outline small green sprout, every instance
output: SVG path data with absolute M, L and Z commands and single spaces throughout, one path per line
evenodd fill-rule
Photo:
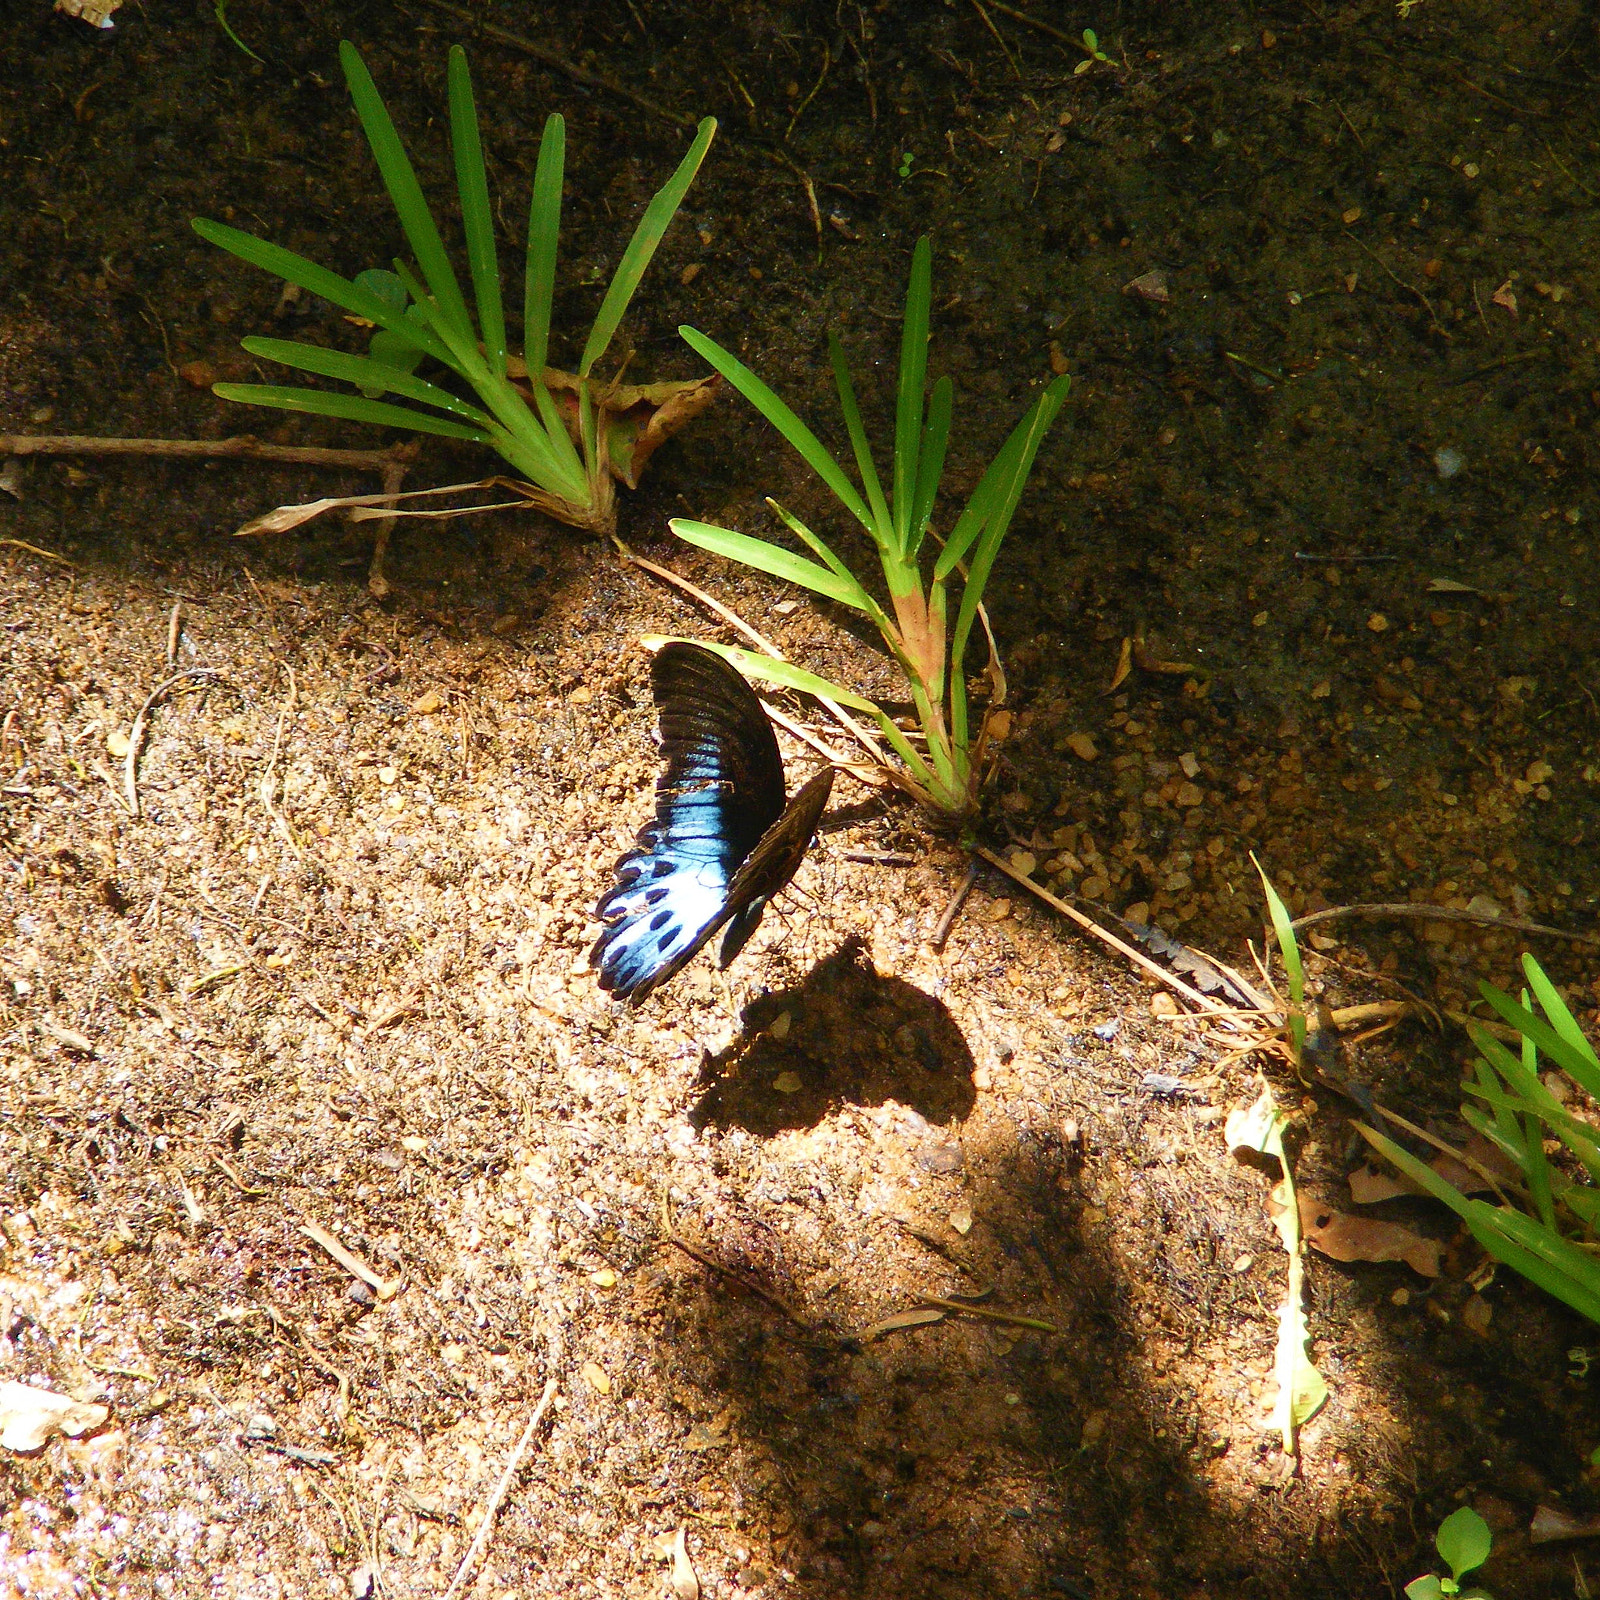
M 1462 1600 L 1490 1600 L 1489 1592 L 1477 1587 L 1462 1589 L 1461 1582 L 1463 1575 L 1483 1565 L 1491 1553 L 1492 1534 L 1485 1520 L 1470 1507 L 1463 1506 L 1445 1518 L 1437 1530 L 1435 1544 L 1440 1556 L 1452 1571 L 1448 1578 L 1430 1574 L 1419 1577 L 1407 1584 L 1404 1592 L 1409 1600 L 1439 1600 L 1452 1595 Z
M 903 152 L 897 169 L 899 177 L 904 180 L 909 178 L 912 174 L 915 157 L 913 152 L 908 150 Z
M 1091 29 L 1084 29 L 1082 36 L 1082 48 L 1086 51 L 1088 59 L 1078 64 L 1074 70 L 1076 74 L 1081 74 L 1089 70 L 1094 63 L 1109 63 L 1111 58 L 1101 50 L 1096 33 Z

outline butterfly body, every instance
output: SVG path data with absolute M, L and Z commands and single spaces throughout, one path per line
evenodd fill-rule
M 589 957 L 599 972 L 601 989 L 637 1002 L 672 977 L 719 931 L 724 931 L 718 960 L 725 969 L 755 930 L 768 900 L 792 879 L 813 837 L 831 791 L 832 769 L 817 774 L 787 803 L 782 761 L 770 723 L 753 690 L 726 660 L 701 646 L 675 640 L 662 647 L 652 662 L 652 691 L 659 710 L 664 771 L 657 782 L 655 818 L 638 834 L 636 846 L 617 862 L 615 884 L 601 899 L 596 913 L 605 926 Z

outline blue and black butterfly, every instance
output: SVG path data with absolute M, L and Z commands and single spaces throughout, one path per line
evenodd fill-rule
M 724 658 L 701 646 L 676 640 L 661 647 L 652 664 L 652 689 L 658 712 L 665 770 L 656 783 L 656 818 L 637 835 L 637 845 L 616 863 L 616 884 L 600 899 L 596 914 L 605 927 L 589 955 L 603 989 L 622 999 L 639 1001 L 678 972 L 718 931 L 724 929 L 718 962 L 725 970 L 752 935 L 769 900 L 791 880 L 811 843 L 831 791 L 832 768 L 826 768 L 807 782 L 787 804 L 782 760 L 769 719 L 749 684 Z

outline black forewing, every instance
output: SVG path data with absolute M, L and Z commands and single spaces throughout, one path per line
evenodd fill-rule
M 676 973 L 719 928 L 749 902 L 730 896 L 738 873 L 784 814 L 785 789 L 781 757 L 766 713 L 742 676 L 716 653 L 683 641 L 664 645 L 652 662 L 652 687 L 659 714 L 665 768 L 656 785 L 656 818 L 639 833 L 636 847 L 617 862 L 615 886 L 601 899 L 596 913 L 606 926 L 590 954 L 603 988 L 622 998 L 640 999 Z

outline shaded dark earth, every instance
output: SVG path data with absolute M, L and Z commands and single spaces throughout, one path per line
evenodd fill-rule
M 1454 1240 L 1436 1286 L 1396 1266 L 1310 1265 L 1313 1349 L 1334 1393 L 1289 1477 L 1263 1419 L 1283 1270 L 1257 1177 L 1227 1161 L 1220 1116 L 1256 1095 L 1255 1067 L 1151 1014 L 1150 992 L 998 878 L 982 881 L 942 955 L 926 942 L 965 863 L 914 816 L 855 791 L 726 992 L 699 964 L 637 1014 L 598 996 L 582 964 L 607 866 L 645 814 L 653 765 L 642 631 L 714 632 L 709 620 L 592 541 L 525 517 L 400 527 L 382 602 L 364 587 L 371 536 L 329 521 L 268 543 L 230 532 L 274 503 L 374 487 L 355 474 L 82 459 L 20 462 L 1 510 L 5 636 L 0 963 L 0 1375 L 102 1397 L 112 1417 L 96 1438 L 0 1459 L 0 1594 L 288 1593 L 441 1593 L 547 1375 L 562 1399 L 499 1516 L 482 1594 L 659 1594 L 658 1536 L 680 1526 L 708 1596 L 1387 1595 L 1429 1566 L 1432 1527 L 1467 1499 L 1498 1531 L 1485 1582 L 1501 1597 L 1579 1593 L 1592 1554 L 1528 1546 L 1536 1506 L 1589 1513 L 1600 1410 L 1579 1359 L 1594 1330 L 1502 1275 L 1486 1336 L 1461 1323 L 1478 1256 Z M 382 263 L 399 239 L 338 76 L 337 39 L 360 44 L 435 196 L 450 188 L 441 121 L 447 44 L 470 48 L 511 279 L 542 118 L 567 116 L 570 173 L 557 318 L 575 347 L 632 221 L 707 112 L 723 131 L 626 324 L 630 381 L 699 376 L 679 322 L 730 343 L 819 423 L 830 416 L 824 330 L 839 327 L 883 423 L 910 244 L 935 234 L 934 368 L 958 384 L 949 491 L 958 496 L 1054 370 L 1075 378 L 989 591 L 1017 714 L 981 831 L 1061 892 L 1151 920 L 1246 969 L 1262 917 L 1252 849 L 1296 911 L 1378 900 L 1480 908 L 1593 933 L 1599 726 L 1593 612 L 1600 40 L 1592 6 L 1327 5 L 1023 8 L 1072 36 L 1094 27 L 1109 63 L 976 4 L 771 6 L 481 7 L 592 82 L 422 6 L 240 6 L 229 24 L 145 1 L 103 35 L 32 5 L 0 44 L 0 430 L 369 444 L 358 429 L 224 406 L 208 384 L 260 376 L 237 342 L 252 331 L 354 344 L 339 318 L 200 243 L 191 216 L 228 219 L 347 272 Z M 659 455 L 621 514 L 624 538 L 734 604 L 808 667 L 894 700 L 889 664 L 839 616 L 670 540 L 676 512 L 776 536 L 767 493 L 866 557 L 765 427 L 731 399 Z M 1333 1004 L 1411 993 L 1454 1006 L 1484 977 L 1513 982 L 1514 936 L 1418 919 L 1327 924 L 1312 969 Z M 1389 1104 L 1450 1134 L 1463 1042 L 1415 1030 L 1367 1046 L 1352 1065 Z M 1338 1105 L 1268 1070 L 1299 1120 L 1301 1176 L 1337 1202 L 1352 1155 Z M 979 1291 L 1058 1332 L 966 1318 L 857 1338 L 922 1295 Z M 113 735 L 173 670 L 217 669 L 153 712 L 132 819 Z M 1592 947 L 1541 939 L 1535 950 L 1591 1027 L 1600 995 Z M 327 1227 L 402 1291 L 377 1302 L 298 1230 Z M 479 477 L 488 462 L 430 440 L 411 483 Z M 1439 1214 L 1398 1201 L 1388 1211 L 1449 1239 Z

